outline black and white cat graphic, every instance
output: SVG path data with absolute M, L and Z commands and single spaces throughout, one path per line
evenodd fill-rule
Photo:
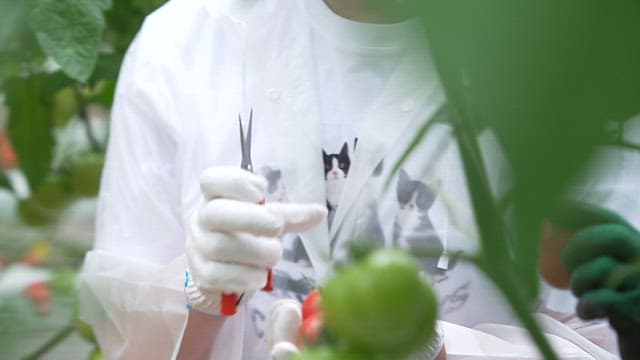
M 399 209 L 396 214 L 393 231 L 393 242 L 394 246 L 409 250 L 426 250 L 440 255 L 444 249 L 441 241 L 428 215 L 429 210 L 435 201 L 436 195 L 425 183 L 411 179 L 404 169 L 400 169 L 397 186 L 397 198 L 399 205 Z M 438 268 L 438 257 L 422 261 L 421 264 L 426 271 L 433 275 L 438 274 L 442 274 L 444 271 Z
M 339 153 L 334 153 L 328 154 L 323 148 L 323 156 L 325 180 L 327 192 L 327 205 L 329 212 L 329 223 L 331 223 L 332 218 L 337 208 L 339 199 L 341 195 L 351 164 L 351 162 L 348 143 L 345 141 Z

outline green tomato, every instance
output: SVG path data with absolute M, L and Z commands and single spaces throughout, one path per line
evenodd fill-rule
M 358 353 L 354 351 L 350 351 L 326 346 L 319 347 L 315 347 L 307 349 L 301 353 L 292 358 L 294 360 L 370 360 L 370 358 Z
M 82 196 L 95 196 L 98 194 L 102 170 L 104 163 L 104 155 L 99 153 L 88 153 L 80 156 L 73 161 L 70 179 L 72 190 L 74 194 Z
M 20 200 L 18 204 L 18 213 L 22 221 L 31 226 L 43 226 L 51 224 L 58 220 L 60 212 L 71 202 L 72 198 L 68 178 L 60 174 L 54 174 L 47 177 L 33 193 L 30 198 Z
M 32 198 L 42 207 L 47 209 L 56 210 L 60 209 L 69 204 L 71 197 L 69 179 L 65 176 L 61 174 L 52 174 L 47 177 L 33 193 Z
M 413 258 L 408 254 L 398 249 L 382 249 L 373 252 L 357 264 L 347 268 L 328 281 L 322 291 L 322 305 L 325 316 L 325 323 L 329 331 L 346 342 L 350 347 L 374 354 L 385 353 L 400 358 L 417 350 L 427 342 L 434 334 L 437 314 L 437 300 L 431 288 L 419 273 L 419 268 Z
M 78 113 L 78 104 L 73 87 L 69 86 L 55 93 L 54 97 L 52 113 L 52 117 L 54 125 L 65 125 L 72 117 Z
M 36 227 L 45 226 L 54 223 L 58 218 L 58 214 L 54 211 L 43 208 L 40 204 L 32 198 L 20 200 L 17 205 L 17 211 L 20 219 L 27 225 Z

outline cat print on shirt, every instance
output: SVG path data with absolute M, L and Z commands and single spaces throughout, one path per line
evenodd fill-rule
M 428 249 L 439 254 L 443 252 L 443 245 L 427 213 L 435 201 L 435 194 L 425 183 L 411 179 L 404 169 L 400 169 L 397 186 L 397 198 L 399 205 L 399 209 L 396 215 L 393 230 L 393 245 L 407 250 Z M 438 257 L 421 261 L 423 268 L 432 275 L 440 275 L 444 272 L 437 267 Z
M 345 141 L 339 153 L 327 153 L 323 148 L 323 156 L 325 180 L 327 192 L 327 205 L 329 212 L 328 219 L 330 225 L 337 208 L 339 199 L 340 197 L 350 168 L 351 162 L 348 143 Z
M 469 281 L 458 287 L 453 292 L 442 297 L 439 303 L 440 309 L 441 314 L 448 314 L 456 311 L 460 309 L 465 305 L 468 300 L 470 296 L 469 289 L 471 282 Z
M 305 248 L 299 235 L 294 236 L 296 237 L 288 237 L 285 239 L 283 239 L 283 259 L 290 262 L 302 265 L 307 267 L 311 267 L 311 263 L 308 255 Z
M 282 172 L 280 169 L 269 166 L 262 166 L 259 172 L 267 181 L 267 187 L 266 200 L 270 202 L 287 202 L 287 196 L 285 186 L 282 180 Z

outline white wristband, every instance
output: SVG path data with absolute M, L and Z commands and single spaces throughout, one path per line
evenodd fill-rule
M 187 303 L 187 309 L 194 309 L 210 315 L 220 315 L 221 296 L 218 294 L 210 294 L 204 293 L 197 287 L 192 278 L 188 267 L 185 271 L 184 293 Z

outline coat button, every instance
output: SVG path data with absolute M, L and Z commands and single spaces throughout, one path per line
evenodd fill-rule
M 411 99 L 407 99 L 409 100 L 405 100 L 401 105 L 401 111 L 405 112 L 409 112 L 414 110 L 415 106 L 415 102 Z
M 279 90 L 275 89 L 271 89 L 267 91 L 267 96 L 268 96 L 270 100 L 275 101 L 279 100 L 281 96 L 281 92 Z

